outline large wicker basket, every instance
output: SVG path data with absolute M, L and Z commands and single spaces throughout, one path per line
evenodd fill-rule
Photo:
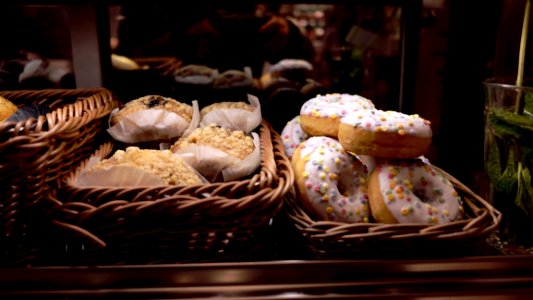
M 66 178 L 65 183 L 57 195 L 52 195 L 50 200 L 56 204 L 50 218 L 60 234 L 56 243 L 61 247 L 51 255 L 59 255 L 64 259 L 58 264 L 88 264 L 149 263 L 238 260 L 255 259 L 262 254 L 260 242 L 269 234 L 269 222 L 282 208 L 283 200 L 293 183 L 293 173 L 288 159 L 283 152 L 280 136 L 264 121 L 259 130 L 261 143 L 261 167 L 254 175 L 242 180 L 189 186 L 171 186 L 116 188 L 76 187 L 73 182 L 83 166 Z M 110 144 L 106 144 L 95 154 L 102 158 L 108 156 L 113 150 Z
M 466 219 L 442 225 L 361 223 L 353 224 L 316 220 L 305 211 L 299 204 L 294 187 L 285 199 L 286 206 L 284 210 L 289 228 L 293 229 L 293 240 L 299 240 L 298 245 L 303 245 L 300 250 L 306 253 L 308 258 L 319 259 L 396 258 L 407 258 L 411 259 L 445 257 L 469 255 L 478 255 L 487 253 L 487 245 L 485 241 L 488 236 L 497 230 L 501 219 L 501 213 L 494 208 L 487 202 L 455 178 L 438 167 L 432 166 L 442 172 L 452 183 L 464 201 Z
M 35 240 L 38 236 L 34 231 L 42 215 L 42 199 L 48 192 L 57 188 L 60 178 L 70 172 L 85 157 L 92 153 L 102 127 L 103 117 L 109 114 L 115 106 L 110 92 L 104 89 L 77 89 L 73 90 L 38 90 L 0 91 L 0 95 L 20 107 L 31 104 L 47 105 L 52 112 L 46 115 L 20 122 L 6 122 L 0 123 L 0 248 L 1 265 L 14 264 L 33 257 L 36 245 Z

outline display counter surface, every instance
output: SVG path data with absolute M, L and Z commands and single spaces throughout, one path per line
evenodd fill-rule
M 432 260 L 339 260 L 315 261 L 293 260 L 253 262 L 112 266 L 86 267 L 45 267 L 0 269 L 0 299 L 91 299 L 98 298 L 115 299 L 119 298 L 138 299 L 194 299 L 213 298 L 236 299 L 279 299 L 292 298 L 301 299 L 408 298 L 438 298 L 497 299 L 510 297 L 524 299 L 533 294 L 533 261 L 530 256 L 515 255 L 511 256 L 485 256 Z

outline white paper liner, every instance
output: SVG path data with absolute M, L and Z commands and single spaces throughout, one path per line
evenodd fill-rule
M 200 123 L 200 126 L 204 127 L 214 123 L 219 126 L 224 128 L 228 128 L 232 130 L 241 130 L 247 133 L 249 133 L 259 126 L 262 120 L 261 108 L 259 99 L 256 96 L 248 94 L 248 100 L 250 104 L 255 109 L 252 111 L 234 108 L 227 108 L 229 109 L 222 108 L 214 110 L 206 114 L 202 119 Z
M 234 180 L 253 173 L 259 166 L 261 161 L 260 156 L 260 141 L 259 137 L 257 133 L 253 132 L 252 135 L 254 139 L 254 151 L 238 163 L 222 170 L 223 181 L 229 181 Z
M 130 165 L 119 165 L 111 166 L 108 168 L 91 171 L 89 170 L 102 159 L 95 157 L 91 157 L 88 163 L 80 173 L 76 179 L 75 184 L 77 186 L 110 186 L 114 187 L 127 186 L 154 186 L 167 185 L 162 179 L 155 175 Z
M 193 100 L 192 102 L 193 114 L 191 120 L 187 129 L 183 132 L 182 136 L 185 137 L 189 136 L 196 128 L 198 128 L 201 118 L 198 102 L 197 100 Z
M 241 160 L 222 151 L 208 146 L 198 145 L 192 145 L 176 150 L 176 156 L 177 155 L 194 168 L 208 180 L 212 181 L 222 174 L 224 181 L 227 181 L 243 177 L 252 173 L 260 164 L 260 143 L 259 136 L 254 132 L 252 133 L 254 144 L 254 151 L 249 155 L 245 159 Z
M 235 88 L 240 87 L 249 86 L 253 84 L 253 80 L 252 71 L 250 67 L 246 66 L 247 67 L 244 67 L 243 71 L 235 70 L 228 70 L 221 73 L 218 76 L 214 81 L 214 84 L 213 82 L 215 88 Z M 234 73 L 238 74 L 242 72 L 246 79 L 239 81 L 224 82 L 222 85 L 219 80 L 225 76 Z
M 311 63 L 306 60 L 300 59 L 283 59 L 278 62 L 270 67 L 270 72 L 278 72 L 286 70 L 296 69 L 313 70 L 313 67 Z
M 202 75 L 176 76 L 174 77 L 175 81 L 179 83 L 194 84 L 212 84 L 215 79 L 215 78 L 219 76 L 219 72 L 216 68 L 210 76 Z
M 110 166 L 109 168 L 92 171 L 89 170 L 101 161 L 103 160 L 99 157 L 92 156 L 84 168 L 80 172 L 74 184 L 77 186 L 96 186 L 113 187 L 136 186 L 154 186 L 169 185 L 156 175 L 130 165 L 120 165 Z M 201 174 L 198 171 L 194 170 L 202 183 L 209 183 L 209 181 Z
M 107 129 L 108 133 L 116 140 L 128 143 L 134 143 L 168 139 L 181 136 L 186 133 L 190 134 L 194 129 L 198 127 L 198 123 L 200 118 L 198 105 L 195 99 L 192 104 L 193 110 L 192 122 L 188 122 L 180 116 L 175 113 L 164 110 L 154 109 L 147 109 L 132 113 L 125 116 L 116 124 Z M 118 110 L 114 110 L 110 116 L 110 120 Z

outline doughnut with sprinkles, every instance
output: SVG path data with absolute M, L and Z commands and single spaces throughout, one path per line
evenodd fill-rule
M 417 159 L 410 160 L 382 160 L 369 177 L 369 199 L 371 214 L 376 222 L 389 224 L 404 223 L 415 223 L 432 225 L 449 223 L 462 218 L 464 213 L 461 199 L 451 183 L 442 173 L 431 166 Z
M 292 156 L 297 146 L 308 138 L 310 136 L 302 130 L 300 124 L 300 116 L 296 116 L 288 122 L 282 130 L 281 135 L 282 142 L 284 147 L 284 151 L 288 158 L 292 158 Z
M 374 104 L 369 100 L 361 96 L 348 94 L 332 93 L 333 94 L 319 95 L 305 102 L 300 109 L 300 121 L 302 129 L 308 134 L 312 136 L 327 136 L 337 138 L 340 120 L 343 117 L 352 112 L 367 109 L 371 109 L 375 108 Z
M 348 223 L 356 223 L 369 222 L 369 212 L 367 182 L 367 171 L 363 164 L 354 156 L 347 153 L 335 139 L 327 137 L 311 137 L 298 146 L 291 160 L 295 173 L 295 180 L 298 193 L 303 206 L 309 213 L 322 220 L 334 221 Z
M 374 109 L 369 110 L 362 110 L 351 113 L 342 118 L 340 122 L 338 136 L 339 141 L 347 151 L 357 154 L 385 158 L 416 158 L 426 153 L 432 141 L 432 136 L 431 123 L 417 115 L 409 115 L 394 111 L 385 111 Z

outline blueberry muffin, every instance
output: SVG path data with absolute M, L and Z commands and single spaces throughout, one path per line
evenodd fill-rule
M 119 122 L 125 116 L 139 111 L 148 110 L 165 110 L 174 113 L 183 118 L 187 122 L 191 122 L 193 114 L 193 110 L 192 106 L 178 101 L 174 99 L 168 97 L 164 97 L 159 95 L 148 95 L 128 102 L 125 106 L 112 116 L 111 121 L 111 126 L 112 126 Z

